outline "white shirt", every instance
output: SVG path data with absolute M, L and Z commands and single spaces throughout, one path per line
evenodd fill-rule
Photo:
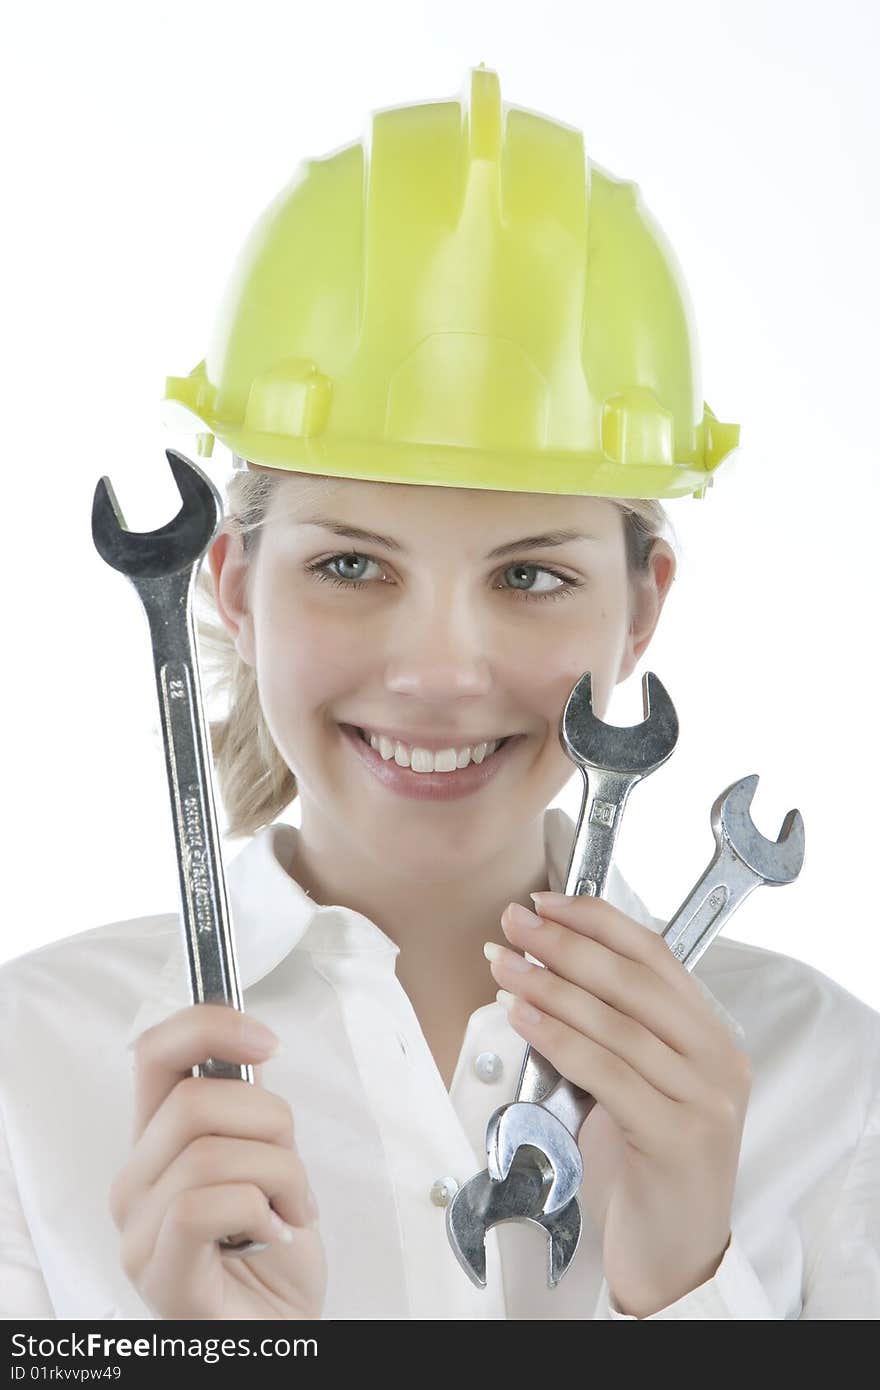
M 472 1013 L 448 1093 L 395 967 L 398 948 L 377 924 L 347 907 L 316 905 L 294 880 L 298 828 L 278 822 L 253 836 L 226 868 L 227 887 L 245 1009 L 281 1037 L 285 1052 L 264 1064 L 263 1085 L 290 1101 L 298 1146 L 318 1201 L 329 1269 L 325 1319 L 620 1319 L 601 1271 L 601 1242 L 586 1212 L 577 1254 L 555 1290 L 546 1286 L 547 1237 L 525 1222 L 496 1226 L 487 1235 L 487 1288 L 478 1290 L 458 1264 L 447 1238 L 445 1208 L 430 1197 L 438 1178 L 463 1183 L 486 1167 L 485 1130 L 491 1113 L 512 1099 L 526 1045 L 495 1001 Z M 693 970 L 751 1058 L 753 1079 L 741 1150 L 729 1245 L 714 1278 L 654 1315 L 655 1319 L 877 1319 L 880 1310 L 880 1014 L 806 963 L 736 941 L 722 932 Z M 119 1236 L 107 1207 L 110 1185 L 130 1152 L 133 1102 L 132 1043 L 143 1030 L 191 1002 L 182 931 L 175 913 L 104 925 L 35 950 L 0 967 L 0 1308 L 4 1318 L 96 1319 L 153 1317 L 118 1263 Z M 559 807 L 543 813 L 549 886 L 561 892 L 576 827 Z M 612 867 L 607 896 L 616 906 L 657 932 L 663 929 Z

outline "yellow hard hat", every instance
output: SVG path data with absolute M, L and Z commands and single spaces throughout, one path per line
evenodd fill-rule
M 207 355 L 187 376 L 166 378 L 165 405 L 165 423 L 197 432 L 199 454 L 210 457 L 215 437 L 232 451 L 235 463 L 386 482 L 578 495 L 667 498 L 706 494 L 714 471 L 739 443 L 739 425 L 720 423 L 702 399 L 693 313 L 678 261 L 633 182 L 620 180 L 586 157 L 582 132 L 524 108 L 502 105 L 498 75 L 483 65 L 471 70 L 463 101 L 434 101 L 374 111 L 368 138 L 304 163 L 257 220 L 238 256 L 218 314 Z

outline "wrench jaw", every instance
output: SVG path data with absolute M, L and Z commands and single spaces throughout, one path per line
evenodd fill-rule
M 750 810 L 759 781 L 759 774 L 750 774 L 728 787 L 714 803 L 710 815 L 712 830 L 719 848 L 724 844 L 729 845 L 736 857 L 764 883 L 770 886 L 784 885 L 793 881 L 801 871 L 805 854 L 805 830 L 801 813 L 794 808 L 785 815 L 777 841 L 770 841 L 756 829 Z
M 488 1122 L 486 1139 L 488 1172 L 493 1181 L 501 1182 L 508 1178 L 518 1152 L 522 1153 L 521 1164 L 529 1163 L 542 1180 L 544 1189 L 536 1210 L 547 1217 L 564 1208 L 576 1194 L 583 1180 L 583 1162 L 578 1143 L 559 1117 L 539 1103 L 514 1101 L 497 1109 Z
M 474 1176 L 459 1189 L 447 1207 L 446 1223 L 449 1242 L 460 1265 L 476 1287 L 486 1288 L 486 1264 L 485 1237 L 490 1228 L 508 1221 L 526 1221 L 542 1228 L 549 1237 L 547 1278 L 547 1287 L 554 1288 L 567 1271 L 578 1247 L 582 1226 L 580 1208 L 575 1197 L 562 1210 L 549 1215 L 541 1215 L 540 1208 L 545 1184 L 541 1171 L 530 1162 L 515 1163 L 504 1182 L 493 1181 L 486 1169 Z
M 132 579 L 160 578 L 191 567 L 196 559 L 202 556 L 219 533 L 223 519 L 223 504 L 221 496 L 210 478 L 184 455 L 170 449 L 165 451 L 182 503 L 180 510 L 170 522 L 152 532 L 133 532 L 127 526 L 110 480 L 104 475 L 96 485 L 92 507 L 92 536 L 96 549 L 108 565 Z
M 578 767 L 584 768 L 584 749 L 589 748 L 588 770 L 638 773 L 645 775 L 660 766 L 674 752 L 679 732 L 678 716 L 666 690 L 654 672 L 646 672 L 642 679 L 643 721 L 633 726 L 608 725 L 594 713 L 592 699 L 592 674 L 587 670 L 570 692 L 560 719 L 559 738 L 563 750 Z

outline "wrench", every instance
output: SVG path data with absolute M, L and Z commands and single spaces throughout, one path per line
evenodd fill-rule
M 663 764 L 673 752 L 678 738 L 678 717 L 663 685 L 651 671 L 642 678 L 644 721 L 640 724 L 623 728 L 600 721 L 592 711 L 591 673 L 587 673 L 576 683 L 563 710 L 559 735 L 563 748 L 584 776 L 584 794 L 566 880 L 565 894 L 599 896 L 604 893 L 616 839 L 629 793 L 635 784 Z M 582 1159 L 576 1137 L 587 1112 L 584 1093 L 561 1076 L 533 1047 L 527 1046 L 514 1102 L 495 1111 L 487 1128 L 488 1171 L 497 1182 L 507 1177 L 516 1149 L 525 1144 L 534 1152 L 550 1183 L 542 1210 L 547 1215 L 562 1209 L 576 1193 L 583 1178 Z
M 793 881 L 801 871 L 805 849 L 804 823 L 798 810 L 788 811 L 775 844 L 759 834 L 750 816 L 750 807 L 759 778 L 753 774 L 726 788 L 713 804 L 710 817 L 717 851 L 704 874 L 661 934 L 686 969 L 692 970 L 721 928 L 751 891 L 763 883 L 776 887 Z M 447 1211 L 447 1232 L 454 1251 L 466 1273 L 478 1287 L 485 1287 L 485 1232 L 505 1220 L 526 1219 L 544 1227 L 550 1236 L 548 1286 L 553 1288 L 566 1271 L 576 1251 L 582 1222 L 576 1196 L 561 1210 L 548 1216 L 541 1208 L 550 1186 L 545 1174 L 542 1186 L 538 1178 L 528 1189 L 522 1184 L 506 1193 L 510 1177 L 498 1184 L 486 1169 L 459 1189 Z M 585 1095 L 584 1118 L 574 1117 L 574 1124 L 582 1123 L 595 1102 L 593 1098 Z M 525 1218 L 520 1208 L 527 1199 L 533 1204 Z M 541 1174 L 532 1157 L 533 1171 Z
M 487 1217 L 492 1225 L 504 1220 L 537 1220 L 551 1235 L 549 1276 L 551 1288 L 568 1264 L 556 1245 L 573 1255 L 580 1234 L 580 1211 L 574 1196 L 583 1178 L 583 1162 L 576 1139 L 584 1093 L 567 1081 L 533 1047 L 527 1046 L 514 1101 L 494 1112 L 487 1129 L 488 1170 L 470 1180 L 458 1191 L 447 1209 L 447 1233 L 459 1260 L 477 1284 L 482 1256 Z M 652 671 L 642 681 L 644 720 L 639 725 L 622 728 L 604 723 L 593 714 L 591 672 L 585 672 L 572 689 L 560 719 L 559 736 L 562 747 L 584 776 L 584 792 L 566 879 L 566 893 L 600 896 L 605 888 L 616 838 L 630 789 L 672 755 L 678 736 L 678 719 L 666 690 Z M 536 1165 L 541 1182 L 529 1187 L 506 1183 L 518 1152 L 518 1165 Z M 523 1195 L 530 1199 L 529 1207 L 516 1206 Z
M 155 531 L 141 533 L 128 530 L 109 479 L 105 475 L 96 485 L 92 509 L 92 534 L 95 547 L 106 563 L 130 579 L 143 604 L 150 628 L 178 862 L 180 896 L 193 1002 L 223 1004 L 243 1010 L 214 803 L 210 746 L 206 733 L 199 666 L 192 612 L 192 596 L 201 560 L 222 527 L 223 502 L 213 483 L 195 464 L 173 449 L 165 452 L 183 504 L 175 519 Z M 210 1058 L 194 1067 L 192 1075 L 254 1081 L 252 1066 Z M 245 1238 L 224 1237 L 217 1242 L 222 1253 L 247 1257 L 268 1247 Z

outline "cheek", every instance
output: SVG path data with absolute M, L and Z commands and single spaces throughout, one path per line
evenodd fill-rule
M 557 628 L 543 641 L 530 643 L 528 657 L 523 649 L 518 665 L 510 673 L 511 689 L 516 689 L 529 703 L 530 708 L 541 712 L 550 727 L 554 727 L 572 689 L 587 670 L 592 673 L 593 709 L 600 717 L 608 707 L 620 664 L 623 618 L 608 604 L 582 614 L 582 619 L 565 630 Z
M 256 626 L 256 663 L 261 701 L 270 724 L 287 723 L 295 710 L 298 715 L 325 705 L 333 706 L 363 684 L 363 662 L 357 644 L 351 641 L 350 626 L 340 633 L 338 624 L 328 620 L 328 612 L 299 598 L 284 597 L 280 592 L 276 595 L 265 594 L 258 608 L 259 617 Z

